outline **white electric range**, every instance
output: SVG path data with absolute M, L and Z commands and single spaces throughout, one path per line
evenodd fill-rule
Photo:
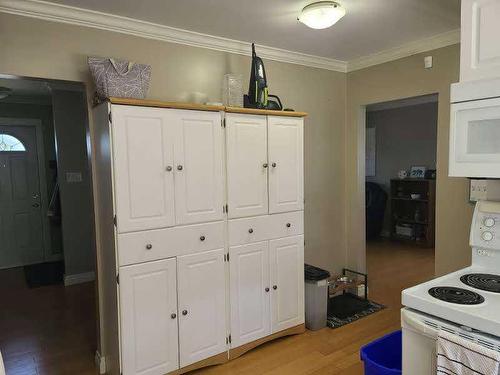
M 435 354 L 436 340 L 439 330 L 444 330 L 500 352 L 500 202 L 479 201 L 476 205 L 471 226 L 470 243 L 472 250 L 472 262 L 471 266 L 404 290 L 402 294 L 402 303 L 405 307 L 401 311 L 403 334 L 403 375 L 423 375 L 436 373 Z

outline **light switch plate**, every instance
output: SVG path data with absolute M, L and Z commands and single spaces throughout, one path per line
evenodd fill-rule
M 66 182 L 69 183 L 75 183 L 82 182 L 82 173 L 80 172 L 66 172 Z
M 500 180 L 484 179 L 470 179 L 470 186 L 469 199 L 471 202 L 475 202 L 479 200 L 500 201 Z
M 429 69 L 433 67 L 433 56 L 427 56 L 425 57 L 424 58 L 424 67 L 425 69 Z

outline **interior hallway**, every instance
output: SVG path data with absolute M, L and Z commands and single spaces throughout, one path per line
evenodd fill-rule
M 96 348 L 96 319 L 94 282 L 65 287 L 61 284 L 29 289 L 26 283 L 23 268 L 0 270 L 0 293 L 1 297 L 0 318 L 0 348 L 4 361 L 7 375 L 67 375 L 72 374 L 95 375 L 94 355 Z

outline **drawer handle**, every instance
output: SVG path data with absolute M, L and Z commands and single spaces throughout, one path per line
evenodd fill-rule
M 187 310 L 183 310 L 182 313 L 182 315 L 186 316 L 188 313 L 188 311 Z
M 269 287 L 266 287 L 265 290 L 265 292 L 269 292 L 270 291 Z
M 277 288 L 277 285 L 273 285 L 273 290 L 277 290 L 278 286 Z
M 171 319 L 175 319 L 177 317 L 176 313 L 172 313 L 171 315 Z
M 183 170 L 183 166 L 182 165 L 178 165 L 177 168 L 177 170 L 182 171 Z
M 250 234 L 253 233 L 253 229 L 251 227 L 248 231 Z
M 170 165 L 166 167 L 166 171 L 169 172 L 171 172 L 173 168 L 172 169 L 172 165 L 171 167 Z
M 147 244 L 146 247 L 146 249 L 150 250 L 151 248 L 152 250 L 152 244 Z
M 291 223 L 286 223 L 286 227 L 289 228 L 291 227 Z
M 264 163 L 263 166 L 263 168 L 268 168 L 268 163 Z
M 200 241 L 205 241 L 205 236 L 201 235 L 203 236 L 200 236 Z
M 277 165 L 274 161 L 271 165 L 274 169 Z

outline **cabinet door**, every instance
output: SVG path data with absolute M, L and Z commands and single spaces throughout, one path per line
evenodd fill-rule
M 268 242 L 264 241 L 230 248 L 230 283 L 231 327 L 232 347 L 236 347 L 270 334 L 270 300 L 269 259 Z
M 269 213 L 275 213 L 300 210 L 303 210 L 303 119 L 299 118 L 290 118 L 275 116 L 268 116 L 268 139 L 269 161 Z
M 267 183 L 268 179 L 267 156 L 267 135 L 266 116 L 231 114 L 226 114 L 227 170 L 228 202 L 229 209 L 228 214 L 229 218 L 233 218 L 268 214 L 268 198 Z
M 223 218 L 224 191 L 223 160 L 223 136 L 220 113 L 216 112 L 188 111 L 175 111 L 176 137 L 174 149 L 175 161 L 175 192 L 176 224 L 184 224 L 219 220 Z
M 112 106 L 112 139 L 114 184 L 118 233 L 159 228 L 174 225 L 173 173 L 171 168 L 173 163 L 173 130 L 172 123 L 169 118 L 169 111 L 155 108 Z
M 224 250 L 220 249 L 191 255 L 178 257 L 178 284 L 180 368 L 188 365 L 220 353 L 226 351 L 226 316 Z
M 304 323 L 304 257 L 303 236 L 289 237 L 275 240 L 271 240 L 269 245 L 270 251 L 271 287 L 271 299 L 272 333 L 276 332 Z
M 124 375 L 134 374 L 149 375 L 164 374 L 178 368 L 178 333 L 177 316 L 176 262 L 174 258 L 158 261 L 128 266 L 120 268 L 120 294 L 122 369 Z
M 500 77 L 500 44 L 498 41 L 498 35 L 500 35 L 500 25 L 498 21 L 500 17 L 500 2 L 497 0 L 462 0 L 461 5 L 461 41 L 460 72 L 460 81 L 466 81 Z

